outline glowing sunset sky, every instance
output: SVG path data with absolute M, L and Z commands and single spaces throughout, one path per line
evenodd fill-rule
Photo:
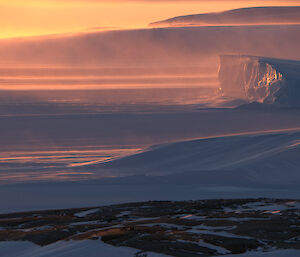
M 93 27 L 132 28 L 145 27 L 149 23 L 155 21 L 173 17 L 174 16 L 224 10 L 251 6 L 300 5 L 300 0 L 263 0 L 259 1 L 253 0 L 122 0 L 37 0 L 0 0 L 0 38 L 16 37 L 47 34 L 71 32 L 85 31 Z

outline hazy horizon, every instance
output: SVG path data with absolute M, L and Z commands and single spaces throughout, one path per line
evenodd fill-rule
M 9 38 L 46 35 L 55 34 L 88 32 L 91 30 L 104 30 L 146 28 L 152 22 L 171 18 L 177 16 L 214 12 L 218 12 L 227 10 L 247 7 L 266 6 L 300 6 L 300 0 L 290 0 L 286 1 L 280 0 L 267 0 L 259 1 L 241 0 L 237 1 L 229 0 L 215 0 L 211 1 L 205 0 L 178 0 L 174 1 L 168 0 L 147 1 L 143 0 L 118 0 L 114 1 L 98 0 L 86 1 L 78 0 L 50 1 L 32 0 L 24 2 L 17 0 L 5 0 L 0 2 L 0 14 L 2 18 L 0 21 L 1 30 L 0 35 L 0 39 Z

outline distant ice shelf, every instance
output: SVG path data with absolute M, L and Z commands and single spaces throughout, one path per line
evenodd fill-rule
M 220 83 L 220 89 L 223 94 L 247 99 L 251 102 L 257 102 L 265 104 L 273 104 L 292 107 L 300 107 L 300 61 L 268 58 L 264 57 L 249 56 L 243 55 L 221 55 L 220 58 L 219 79 Z
M 149 25 L 153 27 L 180 26 L 196 26 L 219 25 L 240 25 L 263 24 L 295 24 L 299 23 L 300 19 L 300 7 L 294 6 L 266 6 L 264 7 L 258 7 L 242 8 L 230 10 L 222 12 L 216 12 L 195 14 L 189 15 L 179 16 L 164 20 L 151 23 Z

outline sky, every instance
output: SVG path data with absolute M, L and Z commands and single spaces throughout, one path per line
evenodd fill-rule
M 291 5 L 300 6 L 300 0 L 194 0 L 93 0 L 0 0 L 0 38 L 6 38 L 65 33 L 72 33 L 96 29 L 116 29 L 139 28 L 145 27 L 151 22 L 169 18 L 176 16 L 181 15 L 220 11 L 244 7 L 257 6 L 274 6 Z

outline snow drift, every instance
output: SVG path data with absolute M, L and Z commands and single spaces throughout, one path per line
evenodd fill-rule
M 165 180 L 169 183 L 181 183 L 205 185 L 239 186 L 248 187 L 259 187 L 263 188 L 268 187 L 275 188 L 288 187 L 297 187 L 300 177 L 299 169 L 300 163 L 299 153 L 300 141 L 300 132 L 281 132 L 283 133 L 237 135 L 203 139 L 189 141 L 185 141 L 154 147 L 145 152 L 126 157 L 97 166 L 99 170 L 108 169 L 112 172 L 119 175 L 138 174 L 157 176 L 161 176 L 160 180 Z
M 219 79 L 221 84 L 221 89 L 224 94 L 248 99 L 253 102 L 257 102 L 267 104 L 274 104 L 295 107 L 300 107 L 300 61 L 267 58 L 263 57 L 259 57 L 239 55 L 222 55 L 220 59 Z
M 300 191 L 299 187 L 300 175 L 299 171 L 300 163 L 300 133 L 282 132 L 275 134 L 245 135 L 204 139 L 174 143 L 151 148 L 146 152 L 113 161 L 104 165 L 94 165 L 78 167 L 86 172 L 100 172 L 111 171 L 110 178 L 85 180 L 74 182 L 47 182 L 10 184 L 6 185 L 1 184 L 0 191 L 0 212 L 22 211 L 26 210 L 68 208 L 107 205 L 114 203 L 162 200 L 172 200 L 252 198 L 264 197 L 273 198 L 299 199 Z M 37 167 L 36 172 L 41 172 Z
M 238 25 L 261 24 L 279 24 L 296 23 L 300 23 L 300 7 L 288 6 L 280 7 L 259 7 L 243 8 L 226 11 L 222 12 L 214 13 L 208 13 L 180 16 L 165 20 L 156 22 L 150 24 L 150 26 L 194 26 L 217 25 Z

